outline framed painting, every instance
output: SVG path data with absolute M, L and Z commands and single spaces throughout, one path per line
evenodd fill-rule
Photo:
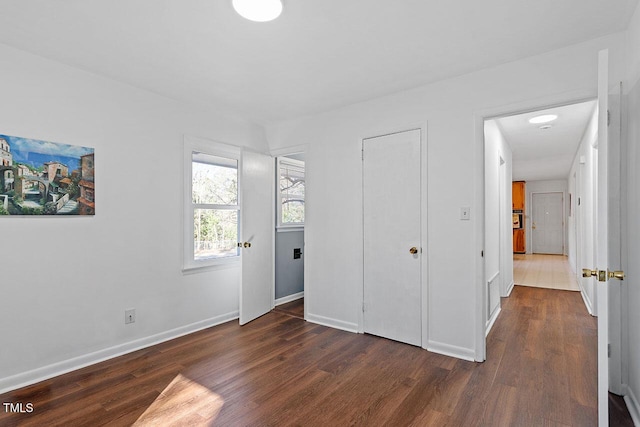
M 95 215 L 95 197 L 94 148 L 70 145 L 0 134 L 0 216 L 23 215 Z

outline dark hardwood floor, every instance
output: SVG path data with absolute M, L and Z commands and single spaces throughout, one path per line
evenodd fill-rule
M 224 426 L 339 426 L 352 425 L 375 426 L 595 426 L 597 421 L 596 396 L 596 320 L 587 314 L 579 293 L 516 286 L 510 298 L 503 300 L 503 310 L 488 338 L 488 360 L 483 363 L 462 361 L 370 335 L 358 335 L 317 325 L 274 311 L 242 327 L 234 321 L 139 351 L 0 396 L 0 402 L 33 404 L 33 412 L 21 414 L 0 412 L 0 425 L 49 426 L 209 425 Z
M 609 425 L 612 427 L 634 427 L 634 423 L 623 397 L 610 393 L 609 394 Z
M 304 298 L 299 299 L 274 307 L 274 311 L 285 314 L 302 319 L 304 319 Z

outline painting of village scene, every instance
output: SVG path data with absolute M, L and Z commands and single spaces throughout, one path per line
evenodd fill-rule
M 69 145 L 0 134 L 0 216 L 15 215 L 95 215 L 94 164 L 94 148 Z

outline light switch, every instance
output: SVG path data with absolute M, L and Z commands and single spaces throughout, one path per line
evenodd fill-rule
M 470 220 L 470 207 L 461 207 L 460 210 L 460 219 L 463 220 Z

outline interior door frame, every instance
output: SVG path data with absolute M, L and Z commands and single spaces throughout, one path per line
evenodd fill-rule
M 562 222 L 562 251 L 561 255 L 565 255 L 566 249 L 566 238 L 567 238 L 565 229 L 567 221 L 566 220 L 566 208 L 565 191 L 532 191 L 530 194 L 529 206 L 531 207 L 531 211 L 530 215 L 531 219 L 528 223 L 527 226 L 530 231 L 530 235 L 531 253 L 534 254 L 534 243 L 533 228 L 532 228 L 534 220 L 533 216 L 534 210 L 534 205 L 533 201 L 534 195 L 539 194 L 561 194 Z
M 478 110 L 474 112 L 476 141 L 474 153 L 475 159 L 475 205 L 479 207 L 476 222 L 475 232 L 476 248 L 476 327 L 475 334 L 476 340 L 475 353 L 476 361 L 486 361 L 486 340 L 484 336 L 484 318 L 486 318 L 486 306 L 487 290 L 484 284 L 485 265 L 483 255 L 485 237 L 484 214 L 485 199 L 484 188 L 484 121 L 502 116 L 529 112 L 552 107 L 566 105 L 596 99 L 598 100 L 598 87 L 604 86 L 608 88 L 608 67 L 606 79 L 598 72 L 598 85 L 591 90 L 570 91 L 566 93 L 547 97 L 533 101 L 527 101 L 484 110 Z M 602 374 L 606 375 L 608 390 L 609 384 L 608 356 L 602 350 L 605 346 L 600 345 L 600 341 L 608 338 L 608 330 L 603 334 L 599 334 L 598 360 L 606 360 L 606 363 L 599 363 L 597 380 L 599 384 L 603 381 Z M 599 422 L 603 425 L 608 425 L 608 414 L 606 390 L 599 386 L 598 391 Z M 602 63 L 608 61 L 608 50 L 598 53 L 598 69 L 602 69 Z M 599 136 L 604 124 L 605 133 L 608 130 L 606 124 L 607 120 L 600 115 L 599 119 Z M 599 260 L 597 269 L 608 268 L 600 265 Z M 599 304 L 600 298 L 596 297 Z
M 308 189 L 306 183 L 308 179 L 306 168 L 307 161 L 306 157 L 307 151 L 307 145 L 296 145 L 272 150 L 269 152 L 274 161 L 279 157 L 297 154 L 305 154 L 305 223 L 306 221 L 308 207 L 306 201 L 308 198 Z M 305 247 L 306 229 L 303 225 L 303 255 L 304 259 L 303 272 L 304 287 L 303 291 L 304 305 L 304 319 L 306 320 L 308 316 L 308 308 L 310 305 L 311 293 L 307 291 L 308 283 L 306 279 L 308 276 L 307 272 L 306 251 Z M 275 282 L 276 246 L 276 225 L 278 220 L 274 213 L 273 236 L 273 258 L 272 262 L 274 267 L 273 270 L 273 305 L 275 308 Z M 277 212 L 276 205 L 277 204 L 275 187 L 278 183 L 278 176 L 279 172 L 276 165 L 274 180 L 274 212 Z
M 575 246 L 574 261 L 574 274 L 577 280 L 578 279 L 579 263 L 581 251 L 577 244 L 579 227 L 578 202 L 580 191 L 578 179 L 579 175 L 579 168 L 576 168 L 572 177 L 573 181 L 573 185 L 569 182 L 568 189 L 570 197 L 569 202 L 569 212 L 568 221 L 571 220 L 571 225 L 568 229 L 569 234 L 568 238 L 576 242 Z M 579 287 L 582 294 L 582 289 L 578 280 Z M 570 241 L 569 242 L 569 246 L 571 246 Z
M 421 347 L 428 350 L 429 344 L 428 325 L 429 301 L 428 297 L 429 285 L 428 267 L 429 263 L 428 230 L 428 172 L 428 122 L 409 122 L 391 126 L 371 129 L 361 133 L 358 142 L 361 154 L 364 152 L 364 141 L 368 139 L 400 133 L 413 130 L 420 130 L 421 158 L 421 164 L 420 177 L 422 190 L 421 195 L 421 218 L 420 245 L 422 249 L 421 264 Z M 360 229 L 361 261 L 360 271 L 361 285 L 357 290 L 357 299 L 359 303 L 357 309 L 358 333 L 364 333 L 364 315 L 363 311 L 364 301 L 364 205 L 363 201 L 364 189 L 364 162 L 360 161 L 360 187 L 361 225 Z
M 475 135 L 474 164 L 474 204 L 477 208 L 472 218 L 472 223 L 474 228 L 475 268 L 475 328 L 474 332 L 475 342 L 475 361 L 481 362 L 486 360 L 486 346 L 485 321 L 487 314 L 488 289 L 485 285 L 485 260 L 483 255 L 485 247 L 485 164 L 485 154 L 484 125 L 485 121 L 510 115 L 521 114 L 544 109 L 563 106 L 597 99 L 597 91 L 595 85 L 593 89 L 589 90 L 570 91 L 554 95 L 486 109 L 481 109 L 474 111 L 474 131 Z
M 511 280 L 507 281 L 503 272 L 506 268 L 505 263 L 505 256 L 512 256 L 512 242 L 513 234 L 511 228 L 507 234 L 504 226 L 499 226 L 499 264 L 500 276 L 499 293 L 500 297 L 505 297 L 510 294 L 512 287 L 513 279 L 511 274 Z M 499 179 L 499 207 L 500 225 L 509 222 L 513 219 L 506 213 L 512 211 L 512 209 L 507 209 L 508 205 L 507 200 L 507 192 L 511 190 L 506 181 L 506 162 L 504 159 L 505 155 L 500 150 L 498 154 L 499 160 L 499 171 L 498 175 Z

